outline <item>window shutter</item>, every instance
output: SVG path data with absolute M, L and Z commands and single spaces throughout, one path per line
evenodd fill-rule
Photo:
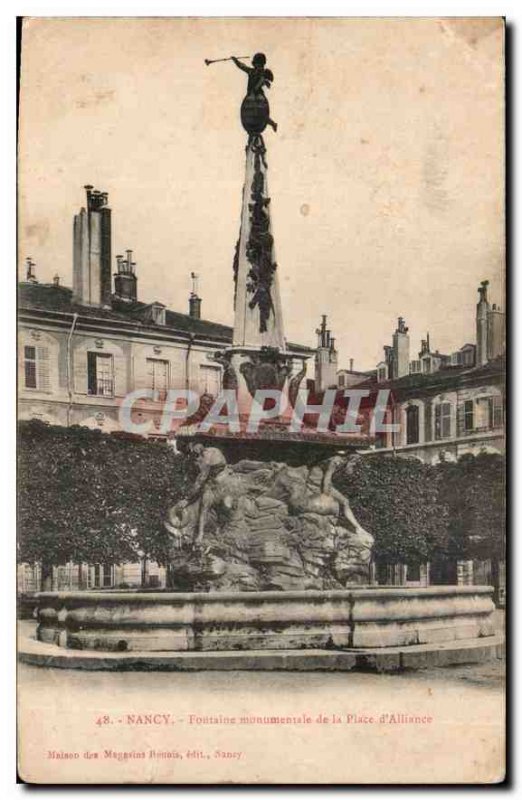
M 408 444 L 414 444 L 419 442 L 419 410 L 417 406 L 409 406 L 406 410 L 407 443 Z
M 438 440 L 441 438 L 441 405 L 439 404 L 435 406 L 435 439 Z
M 127 393 L 127 366 L 125 356 L 114 355 L 113 359 L 114 379 L 114 395 L 118 397 L 124 397 Z
M 424 438 L 426 442 L 430 442 L 432 439 L 432 405 L 430 400 L 425 403 L 425 410 L 424 425 L 425 427 Z
M 488 428 L 493 428 L 494 426 L 494 415 L 493 398 L 491 397 L 489 398 L 488 399 Z
M 146 374 L 147 378 L 146 385 L 147 388 L 152 388 L 152 389 L 156 388 L 154 385 L 154 360 L 150 358 L 146 358 Z
M 40 391 L 47 392 L 51 390 L 50 374 L 49 351 L 49 347 L 39 346 L 36 348 L 37 358 L 37 387 Z
M 87 352 L 87 390 L 89 395 L 97 395 L 97 354 L 93 352 Z
M 87 352 L 80 350 L 76 350 L 73 355 L 73 377 L 74 393 L 86 395 L 88 391 L 87 360 Z
M 501 427 L 503 424 L 503 401 L 501 396 L 495 395 L 492 399 L 492 427 Z
M 452 407 L 450 403 L 443 403 L 441 406 L 441 411 L 442 415 L 441 419 L 442 423 L 442 438 L 449 438 L 451 435 L 451 409 Z
M 185 363 L 180 359 L 176 358 L 171 362 L 170 373 L 170 387 L 174 389 L 180 389 L 185 388 Z
M 466 403 L 457 405 L 457 436 L 462 435 L 466 429 L 465 420 L 465 413 Z

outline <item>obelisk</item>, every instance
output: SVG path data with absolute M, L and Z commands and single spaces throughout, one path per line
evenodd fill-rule
M 273 80 L 273 73 L 266 68 L 266 57 L 260 52 L 252 58 L 252 68 L 246 65 L 236 58 L 232 58 L 237 67 L 248 74 L 248 89 L 241 106 L 241 122 L 247 134 L 245 177 L 242 199 L 240 230 L 233 263 L 234 279 L 234 324 L 232 345 L 217 357 L 224 367 L 224 389 L 233 388 L 237 393 L 241 412 L 247 412 L 257 390 L 276 390 L 286 396 L 293 364 L 285 342 L 277 263 L 271 223 L 271 212 L 267 176 L 268 166 L 266 145 L 262 134 L 268 125 L 277 131 L 277 126 L 270 118 L 270 111 L 264 88 L 269 88 Z
M 270 204 L 267 181 L 267 167 L 266 148 L 262 134 L 250 133 L 246 149 L 245 182 L 243 192 L 240 233 L 234 262 L 235 302 L 234 330 L 233 341 L 234 346 L 277 348 L 284 352 L 285 343 L 277 264 L 271 223 Z

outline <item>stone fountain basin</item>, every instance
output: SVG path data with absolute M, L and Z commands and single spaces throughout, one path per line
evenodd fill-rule
M 211 593 L 193 593 L 122 591 L 46 592 L 37 594 L 37 640 L 72 649 L 123 652 L 211 651 L 380 648 L 471 640 L 494 635 L 492 586 L 437 586 L 425 588 L 358 588 L 330 591 Z

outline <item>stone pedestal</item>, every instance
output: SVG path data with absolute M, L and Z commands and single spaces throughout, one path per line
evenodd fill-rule
M 218 355 L 217 359 L 224 367 L 223 389 L 234 389 L 237 399 L 243 431 L 250 416 L 252 404 L 258 390 L 276 390 L 278 394 L 278 406 L 281 412 L 280 417 L 288 423 L 291 416 L 291 406 L 295 399 L 293 391 L 294 385 L 296 395 L 303 376 L 291 377 L 292 369 L 292 358 L 276 348 L 239 346 L 230 348 Z

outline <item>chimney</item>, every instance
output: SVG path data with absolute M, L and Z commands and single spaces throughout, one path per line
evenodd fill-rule
M 320 327 L 316 329 L 316 333 L 318 337 L 317 347 L 319 348 L 326 347 L 326 338 L 327 330 L 326 332 L 327 316 L 322 314 L 322 319 Z
M 60 286 L 60 276 L 57 274 L 55 274 L 53 278 L 53 285 L 56 286 Z
M 421 342 L 421 349 L 419 353 L 419 358 L 421 358 L 425 355 L 430 353 L 430 346 L 429 333 L 426 334 L 426 339 L 422 339 Z
M 355 359 L 351 358 L 349 360 L 349 371 L 352 372 L 354 368 L 354 360 Z
M 394 348 L 390 345 L 384 345 L 384 360 L 386 364 L 386 379 L 392 379 L 395 377 L 397 377 L 395 373 L 395 363 Z
M 136 263 L 133 259 L 133 250 L 126 250 L 126 259 L 121 255 L 116 255 L 117 269 L 115 276 L 115 293 L 118 298 L 127 302 L 137 302 L 137 278 L 135 272 Z
M 315 391 L 320 392 L 337 385 L 337 353 L 335 349 L 335 337 L 331 337 L 331 330 L 326 327 L 327 323 L 327 319 L 326 315 L 322 315 L 321 325 L 316 331 L 318 338 L 318 344 L 315 357 Z
M 38 282 L 36 278 L 35 271 L 35 263 L 31 257 L 26 257 L 26 281 L 34 284 Z
M 393 378 L 399 378 L 409 374 L 410 353 L 409 348 L 409 337 L 407 328 L 403 317 L 399 317 L 396 330 L 393 336 Z
M 202 301 L 198 294 L 198 280 L 199 276 L 195 273 L 191 272 L 192 285 L 192 289 L 191 293 L 189 297 L 189 317 L 196 319 L 201 319 L 201 305 Z
M 487 355 L 488 361 L 502 355 L 505 351 L 505 316 L 498 305 L 494 304 L 488 314 L 487 347 Z
M 75 301 L 83 305 L 102 306 L 110 307 L 111 299 L 111 211 L 107 206 L 109 194 L 93 189 L 92 185 L 85 185 L 87 208 L 82 208 L 74 218 L 73 233 L 73 294 Z
M 488 317 L 490 310 L 487 294 L 487 288 L 490 282 L 486 280 L 482 281 L 478 289 L 479 295 L 479 301 L 476 307 L 476 327 L 477 367 L 486 364 L 488 359 Z

